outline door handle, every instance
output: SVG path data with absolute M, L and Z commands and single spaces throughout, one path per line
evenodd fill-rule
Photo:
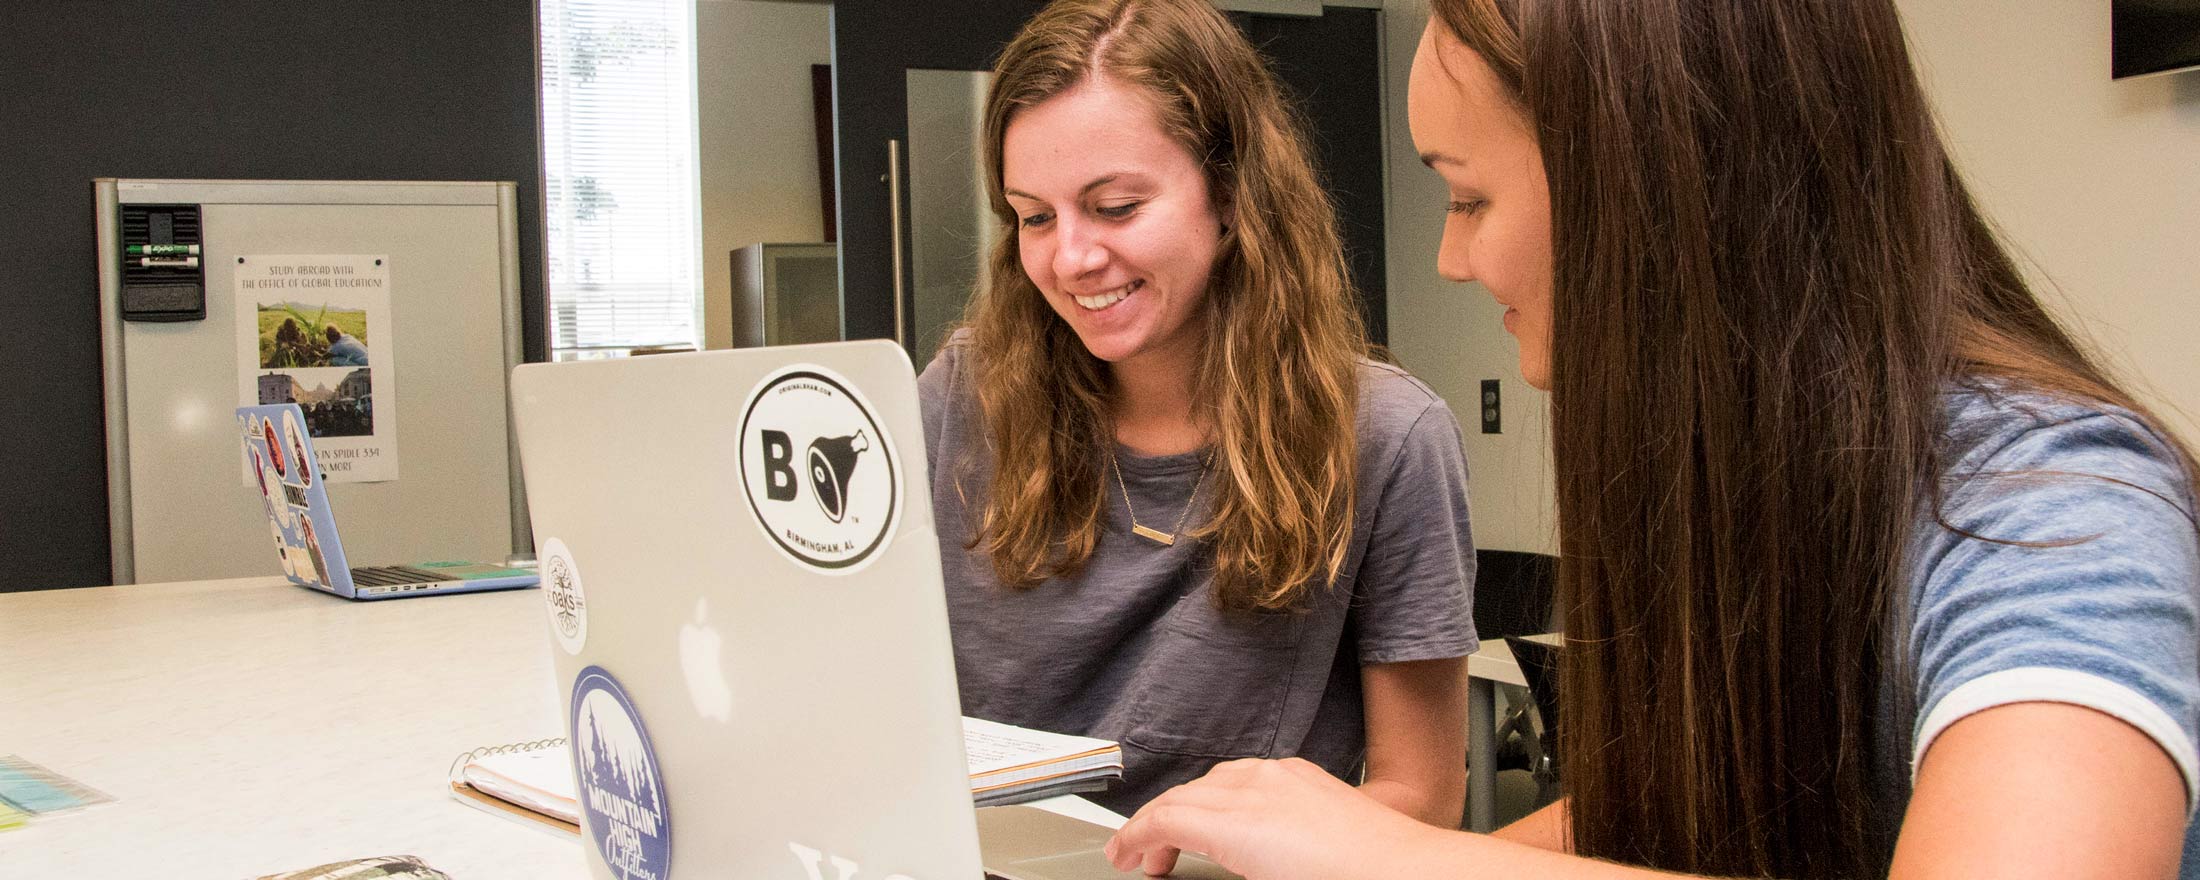
M 906 348 L 912 345 L 907 333 L 905 277 L 906 273 L 903 224 L 904 200 L 901 166 L 902 141 L 890 138 L 887 142 L 888 168 L 886 178 L 889 189 L 890 235 L 891 239 L 890 256 L 892 275 L 891 291 L 893 300 L 894 334 L 896 342 Z

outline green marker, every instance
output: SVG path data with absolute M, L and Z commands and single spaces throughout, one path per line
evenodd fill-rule
M 133 244 L 126 246 L 126 253 L 131 256 L 197 255 L 201 253 L 201 246 L 196 244 Z

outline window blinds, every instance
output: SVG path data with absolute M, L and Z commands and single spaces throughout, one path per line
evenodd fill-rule
M 700 345 L 701 277 L 694 12 L 692 0 L 540 0 L 540 26 L 548 280 L 553 355 L 558 359 L 593 356 L 646 345 Z

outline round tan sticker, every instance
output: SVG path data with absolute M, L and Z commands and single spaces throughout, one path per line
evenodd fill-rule
M 545 599 L 552 631 L 562 649 L 570 655 L 577 655 L 586 644 L 588 625 L 588 609 L 579 571 L 567 546 L 559 538 L 547 539 L 542 550 L 539 572 L 542 592 Z

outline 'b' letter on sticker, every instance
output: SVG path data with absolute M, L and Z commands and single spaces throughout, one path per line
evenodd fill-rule
M 791 466 L 793 454 L 789 436 L 785 432 L 774 430 L 762 430 L 760 434 L 763 443 L 764 461 L 767 477 L 766 496 L 771 501 L 792 501 L 796 496 L 795 474 Z

